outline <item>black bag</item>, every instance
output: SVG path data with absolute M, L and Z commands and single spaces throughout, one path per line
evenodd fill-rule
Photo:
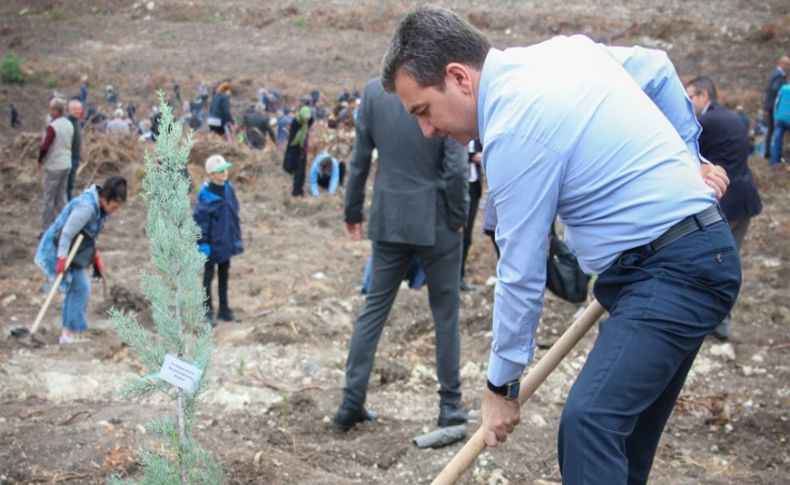
M 83 235 L 83 239 L 69 267 L 80 268 L 87 268 L 94 263 L 94 259 L 96 252 L 95 239 L 89 235 L 84 230 L 79 233 Z M 60 238 L 60 231 L 56 236 L 55 240 L 57 245 Z M 76 241 L 76 236 L 72 242 L 72 248 L 75 241 Z
M 547 263 L 547 271 L 546 286 L 555 295 L 571 303 L 579 303 L 585 301 L 587 296 L 589 278 L 581 269 L 576 258 L 564 242 L 557 237 L 555 228 L 553 223 L 549 243 L 549 253 Z

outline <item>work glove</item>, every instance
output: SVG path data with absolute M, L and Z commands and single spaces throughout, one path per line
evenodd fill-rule
M 94 257 L 93 270 L 93 278 L 98 279 L 103 279 L 103 264 L 100 258 L 99 252 L 97 251 Z
M 203 254 L 207 257 L 209 257 L 211 253 L 211 248 L 210 244 L 206 243 L 204 243 L 198 245 L 198 251 Z
M 56 274 L 63 274 L 66 268 L 66 258 L 64 257 L 58 257 L 57 261 L 56 270 Z

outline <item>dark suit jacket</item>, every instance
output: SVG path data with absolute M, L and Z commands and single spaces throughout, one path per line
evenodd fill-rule
M 777 66 L 771 73 L 767 84 L 765 90 L 764 109 L 766 112 L 773 113 L 775 100 L 780 87 L 787 82 L 787 77 Z
M 385 92 L 377 78 L 368 82 L 365 88 L 356 125 L 356 137 L 345 194 L 345 221 L 351 223 L 362 221 L 365 185 L 370 169 L 373 148 L 377 149 L 378 157 L 368 231 L 369 238 L 376 241 L 427 246 L 434 245 L 437 228 L 457 229 L 463 227 L 466 220 L 468 194 L 467 161 L 465 150 L 458 142 L 436 136 L 428 140 L 423 136 L 415 117 L 406 111 L 397 96 Z
M 725 169 L 730 180 L 730 184 L 725 195 L 720 202 L 722 208 L 729 221 L 735 221 L 747 216 L 757 215 L 762 210 L 762 204 L 753 178 L 747 163 L 750 149 L 749 144 L 748 132 L 739 116 L 716 102 L 712 102 L 699 120 L 702 127 L 702 132 L 699 138 L 699 147 L 701 155 L 713 163 L 721 166 Z

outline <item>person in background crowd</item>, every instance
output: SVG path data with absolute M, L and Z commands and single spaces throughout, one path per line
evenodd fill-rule
M 748 166 L 749 148 L 749 138 L 747 129 L 739 115 L 719 104 L 716 87 L 712 79 L 705 77 L 698 77 L 686 84 L 686 91 L 694 106 L 695 112 L 702 128 L 699 138 L 699 151 L 701 156 L 726 170 L 730 183 L 727 191 L 721 199 L 720 204 L 731 230 L 736 247 L 740 253 L 752 217 L 758 215 L 763 209 L 757 187 Z M 714 330 L 712 335 L 719 340 L 727 340 L 731 333 L 731 317 L 729 313 L 725 318 Z
M 295 116 L 295 111 L 287 107 L 285 107 L 282 113 L 278 116 L 277 123 L 277 145 L 283 145 L 287 143 L 289 136 L 289 132 L 290 126 Z
M 304 194 L 304 188 L 306 164 L 306 160 L 309 143 L 309 130 L 312 125 L 313 120 L 310 107 L 305 105 L 300 108 L 293 120 L 289 129 L 289 136 L 286 149 L 284 156 L 283 167 L 286 172 L 293 175 L 293 183 L 292 196 L 296 198 L 303 198 Z
M 268 117 L 265 113 L 264 107 L 262 103 L 258 103 L 254 106 L 248 106 L 245 110 L 243 117 L 241 126 L 244 130 L 247 142 L 255 149 L 264 149 L 267 135 L 276 146 L 277 139 Z
M 468 163 L 469 197 L 469 209 L 466 223 L 464 227 L 464 233 L 460 282 L 460 287 L 461 291 L 474 291 L 478 288 L 465 280 L 465 271 L 467 258 L 472 241 L 472 236 L 474 229 L 474 225 L 482 194 L 482 184 L 481 180 L 482 172 L 482 146 L 478 140 L 473 140 L 467 145 Z
M 774 133 L 772 142 L 771 161 L 772 170 L 775 170 L 779 163 L 784 163 L 783 156 L 783 142 L 785 132 L 790 131 L 790 84 L 785 83 L 780 89 L 775 103 L 774 114 Z
M 44 169 L 43 184 L 43 207 L 41 221 L 41 229 L 42 233 L 47 230 L 66 204 L 67 200 L 66 193 L 68 178 L 72 164 L 72 145 L 74 134 L 74 129 L 71 122 L 65 117 L 66 101 L 61 98 L 53 98 L 49 105 L 49 115 L 52 120 L 46 128 L 45 136 L 39 150 L 38 165 Z
M 232 126 L 234 122 L 231 110 L 231 102 L 232 86 L 229 81 L 223 81 L 215 89 L 214 96 L 211 101 L 207 123 L 211 131 L 226 138 L 229 143 L 233 141 L 232 136 Z
M 105 98 L 106 102 L 112 105 L 116 104 L 118 100 L 118 95 L 116 91 L 112 85 L 107 85 L 105 91 Z
M 321 151 L 314 159 L 311 166 L 308 183 L 312 197 L 318 197 L 320 193 L 319 187 L 326 189 L 329 195 L 334 195 L 338 187 L 343 185 L 346 169 L 345 162 L 338 160 L 325 151 Z
M 107 134 L 113 134 L 124 135 L 130 133 L 130 126 L 128 122 L 124 117 L 124 110 L 121 108 L 117 108 L 114 113 L 114 117 L 107 123 Z
M 82 103 L 77 99 L 70 99 L 67 106 L 68 112 L 68 118 L 72 125 L 74 131 L 73 136 L 71 150 L 71 168 L 68 177 L 66 191 L 67 200 L 71 200 L 76 176 L 80 160 L 81 152 L 81 129 L 80 120 L 82 116 Z
M 765 88 L 764 105 L 763 103 L 764 120 L 767 130 L 765 137 L 765 151 L 764 156 L 767 160 L 771 160 L 771 141 L 773 140 L 774 122 L 774 110 L 776 98 L 780 89 L 787 81 L 787 77 L 790 72 L 790 56 L 784 55 L 779 58 L 777 65 L 771 72 Z
M 16 128 L 21 126 L 21 121 L 17 110 L 13 103 L 9 103 L 9 119 L 11 128 Z
M 87 74 L 83 74 L 80 79 L 79 94 L 78 96 L 83 106 L 87 106 L 88 104 L 89 86 L 89 82 Z

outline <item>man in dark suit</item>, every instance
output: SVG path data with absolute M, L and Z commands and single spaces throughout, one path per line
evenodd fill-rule
M 751 218 L 761 212 L 762 205 L 757 188 L 748 165 L 749 147 L 748 132 L 738 114 L 724 107 L 717 102 L 717 91 L 714 83 L 709 77 L 698 77 L 688 83 L 686 87 L 687 93 L 693 104 L 702 129 L 699 139 L 699 153 L 711 162 L 724 168 L 730 180 L 729 188 L 720 201 L 720 205 L 730 226 L 737 249 L 741 249 Z M 714 331 L 713 335 L 722 340 L 729 338 L 731 327 L 729 315 Z
M 774 128 L 774 105 L 780 87 L 787 82 L 787 77 L 790 72 L 790 57 L 784 54 L 778 61 L 778 65 L 771 73 L 765 89 L 764 108 L 765 118 L 764 120 L 767 126 L 764 157 L 770 159 L 773 132 Z
M 465 150 L 457 142 L 438 137 L 424 138 L 416 120 L 403 107 L 397 97 L 384 91 L 378 78 L 367 82 L 356 126 L 356 137 L 345 197 L 345 220 L 347 233 L 354 240 L 361 239 L 365 185 L 370 169 L 373 149 L 378 149 L 378 158 L 368 234 L 373 243 L 371 284 L 363 307 L 354 326 L 346 368 L 342 402 L 334 418 L 335 427 L 345 431 L 362 421 L 377 419 L 378 414 L 364 409 L 367 389 L 379 338 L 400 286 L 415 257 L 419 256 L 427 281 L 431 309 L 435 324 L 437 373 L 440 400 L 439 427 L 464 423 L 469 419 L 461 403 L 460 356 L 460 337 L 458 323 L 459 285 L 463 230 L 467 212 L 467 171 Z

